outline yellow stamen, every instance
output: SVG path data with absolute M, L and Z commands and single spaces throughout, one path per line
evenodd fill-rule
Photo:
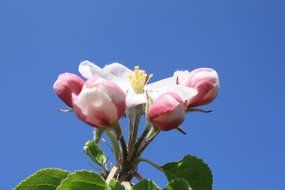
M 143 93 L 145 84 L 146 84 L 147 78 L 147 74 L 143 71 L 139 69 L 139 66 L 135 66 L 134 70 L 134 74 L 129 77 L 129 80 L 132 87 L 134 91 L 134 92 L 138 94 Z

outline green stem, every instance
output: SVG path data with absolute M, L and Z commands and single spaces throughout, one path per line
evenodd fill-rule
M 139 161 L 141 162 L 145 162 L 151 165 L 155 168 L 159 170 L 160 171 L 164 172 L 163 168 L 159 166 L 159 165 L 155 163 L 150 160 L 144 158 L 140 158 Z
M 117 136 L 115 131 L 111 128 L 107 128 L 106 131 L 106 132 L 110 139 L 112 143 L 113 148 L 115 156 L 117 163 L 120 159 L 121 151 L 117 140 Z
M 157 131 L 153 136 L 150 137 L 152 138 L 147 139 L 143 145 L 142 145 L 138 151 L 137 155 L 138 159 L 149 144 L 150 144 L 159 133 L 161 131 Z
M 148 134 L 151 127 L 151 124 L 149 123 L 148 122 L 147 126 L 146 126 L 144 131 L 138 140 L 134 145 L 133 149 L 130 154 L 129 162 L 131 163 L 137 158 L 137 154 L 142 143 L 144 141 Z
M 124 162 L 127 158 L 128 154 L 127 146 L 123 135 L 120 139 L 120 141 L 122 148 L 123 156 L 123 160 Z
M 135 120 L 132 127 L 130 134 L 130 138 L 129 147 L 131 150 L 136 141 L 138 130 L 139 125 L 140 121 L 140 116 L 141 118 L 139 109 L 138 107 L 135 111 Z
M 94 129 L 93 135 L 94 135 L 93 139 L 94 139 L 95 144 L 99 144 L 98 143 L 101 139 L 102 138 L 103 130 L 101 129 L 96 129 L 95 131 Z

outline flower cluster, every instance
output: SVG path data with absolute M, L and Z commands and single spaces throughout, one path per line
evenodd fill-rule
M 153 83 L 149 83 L 152 75 L 136 66 L 133 71 L 118 63 L 113 63 L 102 68 L 88 61 L 83 61 L 79 66 L 79 71 L 85 79 L 70 73 L 65 73 L 60 75 L 54 84 L 54 89 L 57 95 L 70 107 L 68 111 L 74 111 L 79 119 L 95 128 L 96 132 L 93 141 L 88 141 L 84 147 L 84 151 L 91 159 L 102 167 L 102 176 L 106 178 L 106 182 L 114 177 L 120 181 L 130 181 L 135 176 L 140 176 L 137 172 L 138 163 L 144 160 L 141 156 L 143 152 L 150 143 L 160 131 L 168 131 L 174 129 L 186 134 L 179 126 L 183 123 L 186 113 L 193 111 L 202 111 L 207 112 L 197 107 L 210 103 L 216 98 L 219 87 L 219 81 L 217 73 L 213 69 L 207 68 L 202 68 L 191 71 L 177 71 L 170 77 Z M 113 145 L 112 149 L 116 159 L 116 165 L 109 171 L 106 165 L 107 159 L 101 157 L 100 149 L 97 145 L 102 136 L 102 132 L 106 132 L 110 139 Z M 128 142 L 126 142 L 120 126 L 119 121 L 121 117 L 127 117 L 129 121 L 129 135 Z M 146 117 L 146 127 L 138 138 L 139 124 L 142 116 Z
M 79 71 L 86 80 L 74 74 L 66 73 L 60 75 L 54 84 L 54 89 L 56 93 L 68 106 L 74 110 L 79 119 L 93 127 L 102 129 L 114 126 L 122 116 L 129 112 L 139 105 L 143 105 L 146 118 L 157 128 L 165 131 L 178 128 L 184 120 L 185 115 L 188 111 L 195 110 L 196 107 L 210 103 L 216 98 L 219 87 L 219 80 L 216 71 L 210 68 L 201 68 L 190 71 L 177 71 L 170 77 L 150 84 L 149 81 L 152 76 L 137 67 L 133 71 L 118 63 L 113 63 L 102 68 L 88 61 L 83 61 L 79 66 Z

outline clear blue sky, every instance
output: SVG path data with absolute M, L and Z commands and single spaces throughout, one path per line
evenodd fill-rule
M 24 1 L 0 0 L 0 27 L 1 103 L 0 116 L 1 120 L 0 145 L 1 152 L 0 163 L 0 190 L 12 189 L 16 184 L 36 170 L 47 167 L 57 167 L 70 170 L 81 169 L 93 169 L 88 165 L 89 160 L 82 152 L 83 143 L 92 137 L 92 129 L 76 119 L 73 114 L 65 115 L 57 112 L 57 108 L 63 108 L 64 104 L 56 97 L 52 89 L 53 83 L 59 73 L 67 71 L 77 73 L 78 64 L 85 59 L 93 61 L 102 66 L 116 60 L 130 67 L 137 65 L 155 75 L 154 81 L 168 76 L 178 69 L 192 69 L 205 66 L 215 68 L 220 75 L 221 87 L 219 96 L 214 103 L 205 107 L 215 111 L 209 115 L 195 113 L 188 116 L 183 128 L 188 132 L 188 136 L 182 136 L 175 131 L 161 134 L 145 153 L 145 157 L 162 164 L 168 161 L 180 160 L 185 154 L 192 154 L 204 159 L 214 171 L 214 190 L 285 190 L 285 142 L 284 91 L 285 47 L 285 2 L 281 0 L 188 0 L 174 1 L 166 0 L 122 1 L 100 0 L 62 1 L 51 0 L 47 1 L 30 0 Z M 142 175 L 152 178 L 161 186 L 166 183 L 165 176 L 148 166 L 140 166 Z

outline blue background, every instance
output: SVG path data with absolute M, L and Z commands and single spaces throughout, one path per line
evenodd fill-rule
M 70 170 L 83 169 L 93 169 L 89 164 L 89 160 L 82 152 L 82 146 L 87 140 L 92 138 L 92 129 L 80 121 L 72 114 L 63 114 L 56 111 L 65 106 L 54 94 L 52 86 L 58 74 L 66 71 L 77 73 L 78 64 L 85 59 L 96 62 L 100 67 L 117 60 L 129 67 L 137 65 L 155 75 L 154 81 L 168 76 L 178 69 L 192 69 L 205 66 L 215 68 L 219 73 L 221 84 L 219 96 L 214 103 L 204 108 L 215 110 L 210 114 L 194 113 L 188 115 L 183 127 L 189 133 L 185 137 L 175 131 L 161 134 L 143 156 L 161 164 L 171 161 L 179 160 L 186 154 L 190 153 L 204 159 L 214 171 L 214 190 L 265 190 L 269 189 L 280 190 L 285 189 L 285 155 L 284 150 L 285 142 L 284 91 L 285 47 L 285 2 L 281 0 L 184 0 L 174 1 L 166 0 L 122 1 L 100 0 L 62 1 L 31 1 L 0 0 L 0 27 L 1 103 L 0 116 L 1 120 L 0 145 L 1 152 L 0 161 L 0 189 L 11 189 L 23 179 L 39 169 L 47 167 L 57 167 Z M 153 179 L 162 187 L 167 181 L 161 173 L 146 165 L 141 165 L 140 170 L 142 175 Z

